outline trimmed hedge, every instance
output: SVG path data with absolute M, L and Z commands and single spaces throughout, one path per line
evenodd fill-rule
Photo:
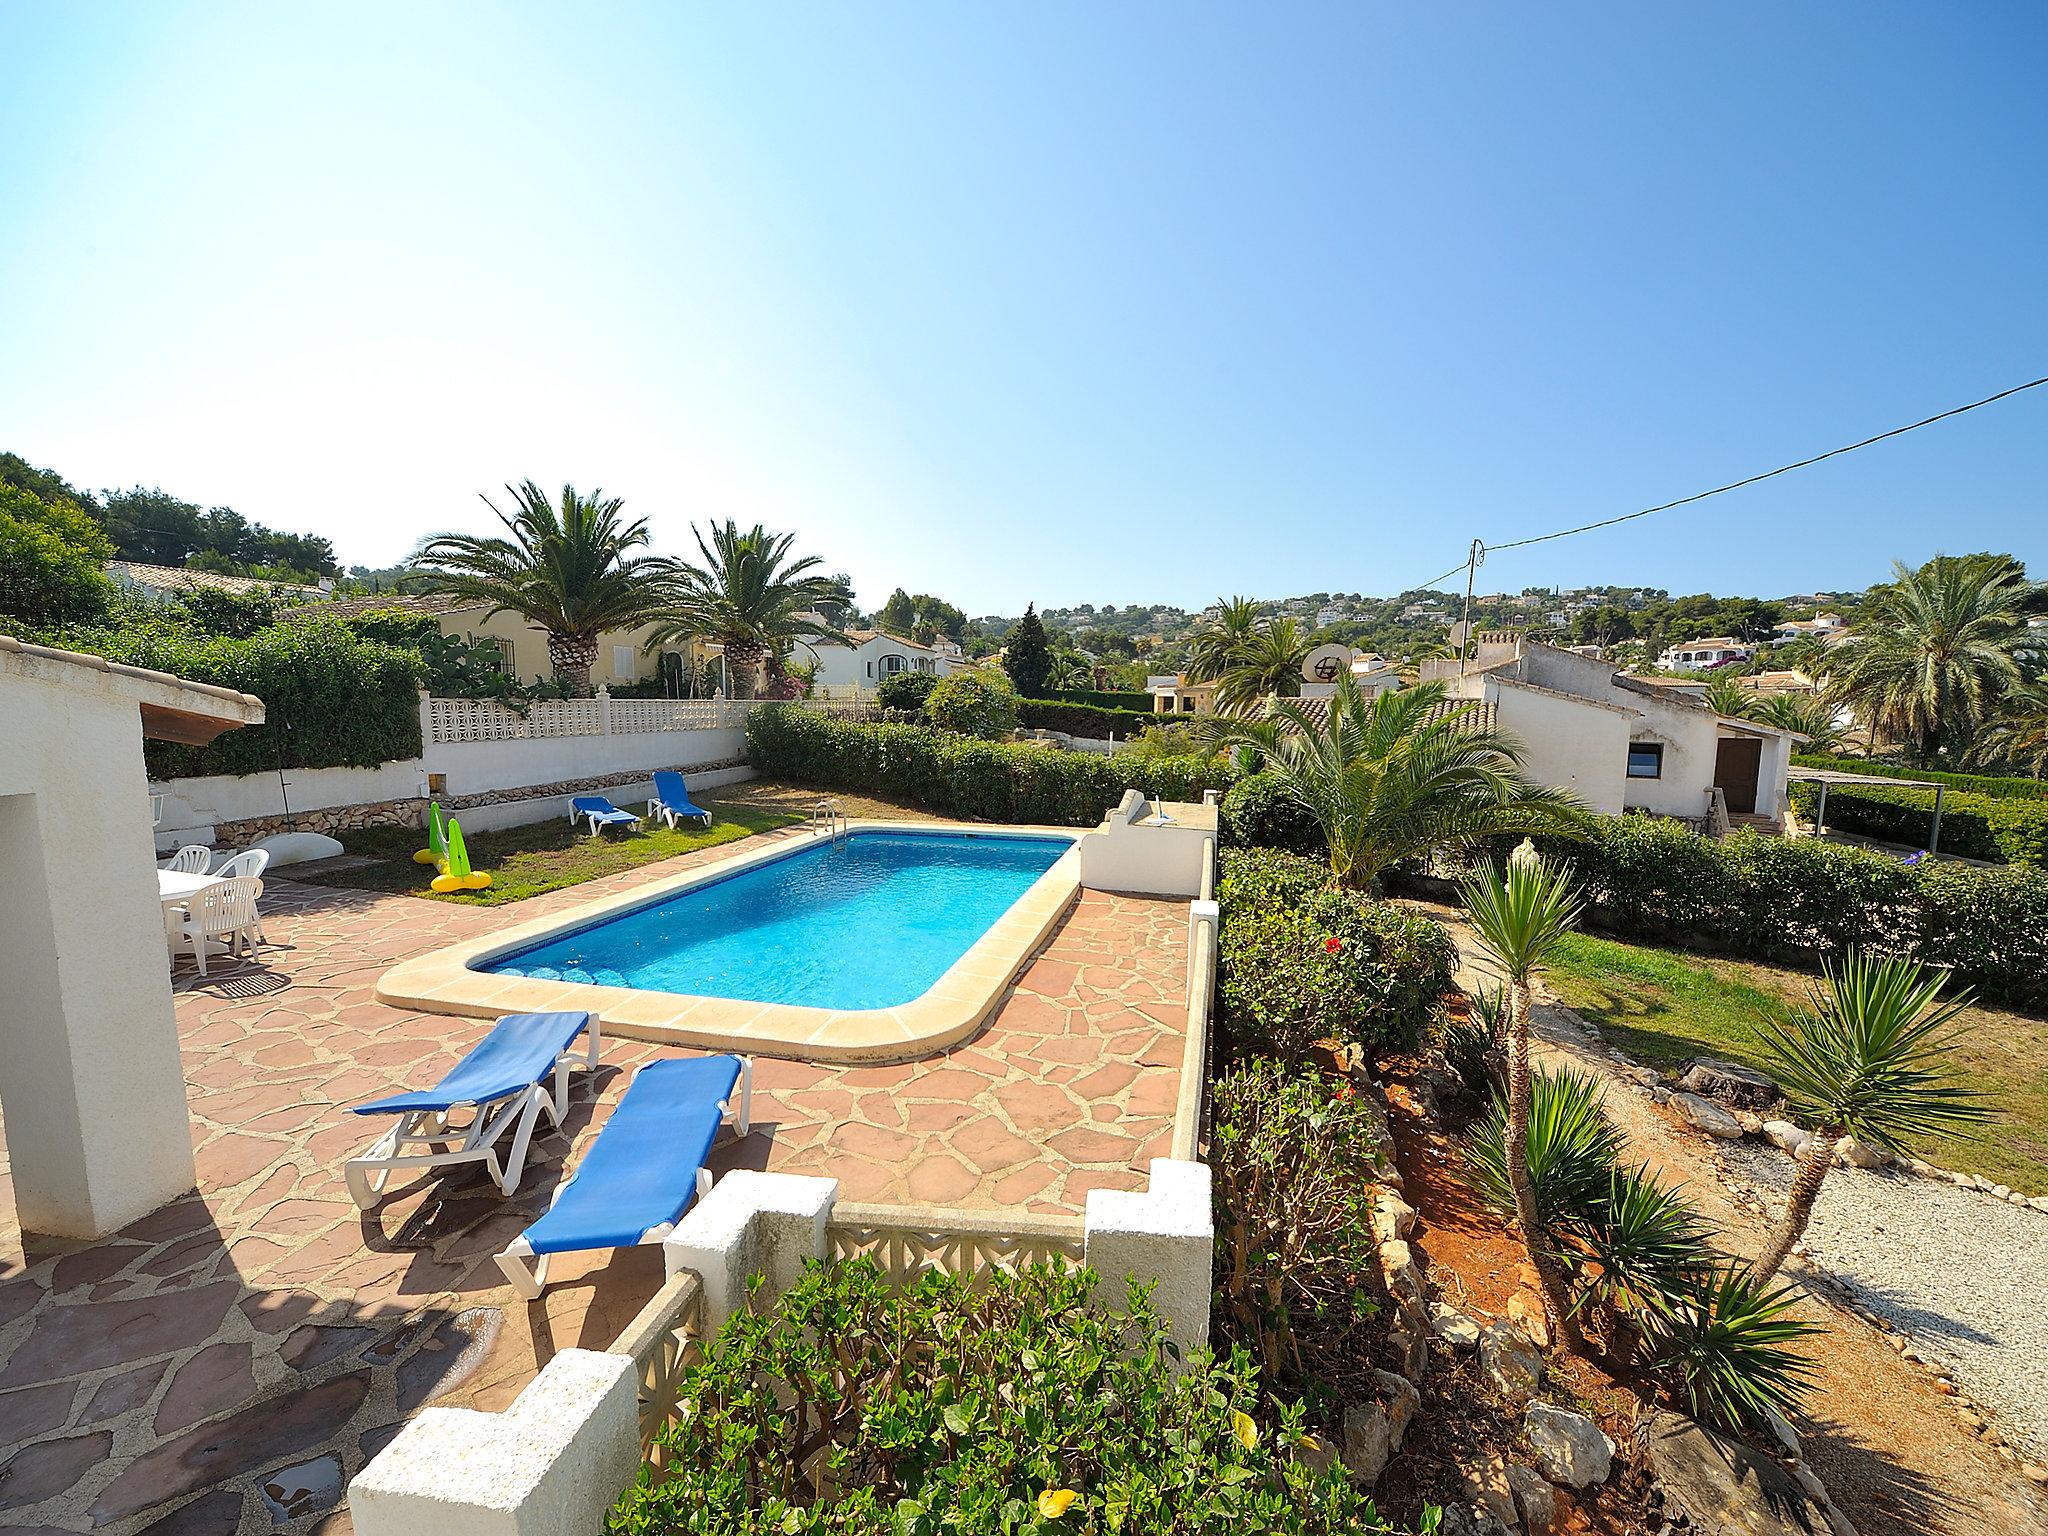
M 1241 848 L 1271 847 L 1320 859 L 1328 857 L 1328 841 L 1319 825 L 1293 796 L 1284 791 L 1280 777 L 1268 771 L 1245 776 L 1222 798 L 1219 820 L 1227 842 Z
M 1056 731 L 1067 735 L 1099 740 L 1107 739 L 1112 732 L 1128 738 L 1151 726 L 1168 722 L 1173 718 L 1152 713 L 1103 708 L 1088 704 L 1056 700 L 1026 699 L 1019 701 L 1019 722 L 1024 728 Z
M 1152 695 L 1143 691 L 1113 690 L 1069 690 L 1049 689 L 1045 697 L 1052 701 L 1078 703 L 1109 710 L 1126 710 L 1150 714 L 1153 710 Z
M 1236 775 L 1226 764 L 1193 757 L 1131 759 L 1065 751 L 1046 746 L 981 741 L 914 724 L 849 724 L 792 704 L 762 706 L 750 712 L 746 728 L 749 762 L 761 773 L 808 784 L 898 797 L 937 812 L 977 821 L 1092 826 L 1131 789 L 1172 799 L 1199 800 L 1206 789 L 1228 790 Z
M 1456 950 L 1445 930 L 1428 919 L 1331 884 L 1326 866 L 1276 849 L 1224 850 L 1220 865 L 1219 1038 L 1229 1056 L 1265 1055 L 1296 1062 L 1307 1059 L 1316 1040 L 1332 1037 L 1362 1045 L 1372 1051 L 1411 1049 L 1420 1041 L 1451 987 Z
M 1815 840 L 1769 837 L 1746 827 L 1718 842 L 1656 817 L 1595 818 L 1584 841 L 1538 840 L 1547 854 L 1575 864 L 1590 902 L 1589 924 L 1618 935 L 1810 968 L 1855 946 L 1951 968 L 1984 1001 L 2031 1008 L 2048 1007 L 2048 871 L 2018 865 L 1990 868 L 1932 861 L 1913 866 L 1873 850 Z
M 203 636 L 167 625 L 68 634 L 63 643 L 118 661 L 257 695 L 266 705 L 266 724 L 227 731 L 204 747 L 149 740 L 145 745 L 146 764 L 152 778 L 252 774 L 286 768 L 369 767 L 422 754 L 418 696 L 425 669 L 417 652 L 364 637 L 332 619 L 272 625 L 245 639 Z
M 2048 800 L 2048 782 L 2024 777 L 1997 776 L 1917 769 L 1866 759 L 1796 753 L 1790 760 L 1796 766 L 1825 769 L 1889 778 L 1922 780 L 1941 783 L 1950 788 L 1993 797 Z M 1834 793 L 1831 788 L 1831 806 Z
M 2048 802 L 1947 790 L 1943 792 L 1939 847 L 1943 852 L 1991 862 L 2040 866 L 2048 863 Z M 1827 804 L 1828 827 L 1914 848 L 1926 848 L 1933 833 L 1934 791 L 1866 785 L 1829 785 Z M 1791 803 L 1807 821 L 1814 819 L 1819 800 L 1817 784 L 1795 782 L 1788 787 Z

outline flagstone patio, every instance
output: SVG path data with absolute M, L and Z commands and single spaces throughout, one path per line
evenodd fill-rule
M 564 1166 L 600 1127 L 635 1065 L 673 1051 L 608 1038 L 599 1070 L 577 1080 L 567 1128 L 537 1140 L 521 1190 L 508 1200 L 474 1175 L 407 1188 L 366 1217 L 346 1197 L 339 1166 L 372 1135 L 347 1105 L 437 1077 L 483 1032 L 484 1022 L 393 1010 L 374 1001 L 375 980 L 389 964 L 508 922 L 507 912 L 272 879 L 263 902 L 270 943 L 257 964 L 220 967 L 204 982 L 182 967 L 176 991 L 200 1188 L 97 1244 L 21 1235 L 0 1163 L 0 1530 L 121 1536 L 346 1535 L 345 1481 L 427 1402 L 501 1408 L 560 1347 L 605 1347 L 660 1283 L 656 1249 L 557 1263 L 543 1301 L 525 1305 L 506 1286 L 489 1256 L 544 1209 Z M 836 1067 L 762 1059 L 756 1063 L 753 1134 L 720 1142 L 713 1164 L 837 1176 L 844 1200 L 1078 1212 L 1089 1188 L 1141 1188 L 1148 1160 L 1168 1151 L 1183 1045 L 1186 904 L 1085 893 L 979 1035 L 938 1057 L 900 1065 Z M 510 909 L 523 919 L 729 854 L 728 846 L 542 897 Z M 162 965 L 161 953 L 114 958 L 110 963 Z

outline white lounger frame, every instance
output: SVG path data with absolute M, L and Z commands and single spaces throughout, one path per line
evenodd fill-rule
M 574 1063 L 574 1050 L 566 1049 L 555 1059 L 551 1088 L 543 1082 L 486 1105 L 472 1106 L 472 1118 L 466 1127 L 450 1126 L 449 1111 L 422 1110 L 400 1113 L 396 1124 L 365 1153 L 346 1162 L 345 1177 L 350 1194 L 361 1210 L 375 1206 L 394 1172 L 399 1169 L 449 1167 L 474 1162 L 482 1164 L 503 1195 L 512 1195 L 521 1181 L 527 1149 L 540 1114 L 545 1113 L 553 1125 L 560 1126 L 567 1113 L 570 1072 Z M 599 1017 L 593 1012 L 585 1029 L 587 1043 L 583 1064 L 585 1072 L 597 1067 L 601 1045 Z M 497 1145 L 509 1131 L 513 1139 L 501 1160 Z
M 539 1299 L 547 1282 L 550 1255 L 534 1255 L 523 1233 L 493 1257 L 515 1292 L 526 1301 Z M 738 1137 L 750 1134 L 752 1056 L 741 1056 L 741 1070 L 734 1087 L 739 1101 L 737 1116 L 733 1115 L 733 1094 L 719 1103 L 720 1114 L 733 1117 Z M 632 1246 L 659 1245 L 672 1232 L 675 1222 L 664 1222 L 643 1231 Z M 699 1165 L 696 1176 L 695 1200 L 702 1201 L 714 1182 L 709 1168 Z M 580 1172 L 580 1168 L 561 1181 L 550 1200 L 550 1208 L 561 1199 Z

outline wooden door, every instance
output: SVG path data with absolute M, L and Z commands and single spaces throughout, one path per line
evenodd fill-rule
M 1753 737 L 1723 737 L 1718 740 L 1714 783 L 1722 789 L 1730 815 L 1755 813 L 1760 773 L 1761 740 Z

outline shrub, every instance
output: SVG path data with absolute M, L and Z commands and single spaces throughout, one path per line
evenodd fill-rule
M 1124 690 L 1064 689 L 1047 689 L 1044 697 L 1049 700 L 1084 704 L 1107 710 L 1128 711 L 1151 714 L 1154 708 L 1152 695 L 1147 692 Z
M 1498 1045 L 1494 1030 L 1479 1019 L 1475 1011 L 1473 1016 L 1459 1017 L 1446 1014 L 1436 1022 L 1433 1043 L 1467 1099 L 1484 1106 L 1506 1088 L 1506 1060 Z
M 749 712 L 747 729 L 749 763 L 765 774 L 807 784 L 901 798 L 938 813 L 982 821 L 1092 826 L 1130 789 L 1193 801 L 1207 788 L 1227 789 L 1234 776 L 1229 767 L 1196 757 L 1134 761 L 1032 745 L 983 742 L 916 725 L 846 723 L 796 705 L 767 705 Z
M 1210 1087 L 1214 1130 L 1209 1151 L 1215 1230 L 1216 1333 L 1220 1344 L 1244 1347 L 1258 1363 L 1270 1388 L 1311 1383 L 1340 1388 L 1345 1378 L 1366 1375 L 1376 1350 L 1374 1340 L 1360 1336 L 1362 1327 L 1380 1308 L 1366 1288 L 1375 1269 L 1376 1242 L 1370 1226 L 1371 1188 L 1380 1168 L 1363 1101 L 1349 1083 L 1258 1058 L 1223 1074 Z
M 1432 921 L 1329 883 L 1326 869 L 1305 858 L 1270 850 L 1225 850 L 1218 892 L 1222 915 L 1219 950 L 1220 1040 L 1230 1055 L 1272 1055 L 1286 1061 L 1302 1061 L 1318 1040 L 1333 1037 L 1379 1051 L 1414 1047 L 1452 986 L 1455 949 L 1446 932 Z
M 912 671 L 897 673 L 884 679 L 877 688 L 877 700 L 883 708 L 913 714 L 921 713 L 930 694 L 938 687 L 940 680 L 936 674 Z
M 1962 773 L 1939 770 L 1910 768 L 1874 760 L 1811 754 L 1795 754 L 1790 761 L 1796 766 L 1827 769 L 1880 777 L 1932 781 L 1972 793 L 2000 797 L 2048 800 L 2048 782 L 2030 778 Z M 1834 792 L 1831 788 L 1830 805 L 1832 809 Z
M 612 1515 L 614 1536 L 787 1536 L 831 1532 L 932 1536 L 942 1532 L 1086 1533 L 1223 1530 L 1291 1536 L 1388 1531 L 1341 1466 L 1309 1458 L 1299 1408 L 1263 1413 L 1257 1371 L 1241 1355 L 1220 1363 L 1201 1350 L 1178 1372 L 1150 1302 L 1134 1286 L 1128 1318 L 1090 1305 L 1095 1278 L 1084 1270 L 1036 1269 L 971 1285 L 936 1271 L 895 1292 L 869 1260 L 812 1266 L 774 1307 L 734 1315 L 705 1358 L 685 1368 L 679 1394 L 694 1412 L 661 1432 L 666 1465 L 645 1470 Z
M 1005 677 L 992 669 L 976 668 L 959 672 L 940 680 L 924 700 L 924 714 L 931 724 L 941 729 L 986 740 L 1000 740 L 1018 729 L 1017 696 Z
M 275 624 L 245 639 L 200 635 L 165 620 L 144 618 L 124 627 L 67 633 L 60 642 L 117 661 L 254 694 L 266 704 L 265 724 L 228 731 L 206 746 L 146 741 L 145 756 L 152 778 L 218 774 L 243 775 L 286 768 L 365 767 L 421 755 L 418 698 L 424 668 L 417 653 L 361 637 L 332 619 Z
M 1056 731 L 1066 735 L 1106 741 L 1111 735 L 1128 738 L 1170 718 L 1149 712 L 1108 709 L 1088 704 L 1026 698 L 1018 703 L 1019 721 L 1025 728 Z
M 1323 830 L 1298 799 L 1288 792 L 1280 776 L 1267 771 L 1245 776 L 1225 795 L 1220 808 L 1220 824 L 1228 842 L 1240 847 L 1271 847 L 1324 860 L 1329 846 Z
M 2048 864 L 2048 801 L 2008 795 L 1982 794 L 1953 789 L 1943 791 L 1940 847 L 1943 852 L 1992 862 L 2035 865 Z M 1870 785 L 1830 786 L 1827 803 L 1828 827 L 1914 848 L 1925 848 L 1933 836 L 1934 790 Z M 1788 786 L 1792 805 L 1810 822 L 1818 807 L 1818 786 L 1800 782 Z
M 1645 817 L 1593 818 L 1585 841 L 1552 844 L 1544 850 L 1572 860 L 1589 901 L 1588 923 L 1607 932 L 1810 968 L 1846 953 L 1851 945 L 1949 967 L 1984 1000 L 2031 1008 L 2048 1005 L 2048 869 L 2017 865 L 1989 868 L 1934 861 L 1911 866 L 1878 851 L 1809 839 L 1772 838 L 1744 827 L 1722 841 L 1698 836 L 1678 824 Z
M 28 627 L 83 622 L 97 617 L 106 607 L 113 588 L 102 568 L 114 556 L 114 547 L 94 518 L 73 502 L 60 498 L 45 501 L 22 487 L 0 482 L 0 616 Z
M 1766 1430 L 1768 1411 L 1784 1414 L 1796 1408 L 1801 1389 L 1816 1372 L 1812 1364 L 1786 1347 L 1820 1327 L 1790 1314 L 1796 1297 L 1790 1286 L 1772 1289 L 1739 1263 L 1724 1262 L 1676 1289 L 1647 1312 L 1653 1368 L 1670 1381 L 1686 1409 L 1695 1417 L 1730 1428 Z

